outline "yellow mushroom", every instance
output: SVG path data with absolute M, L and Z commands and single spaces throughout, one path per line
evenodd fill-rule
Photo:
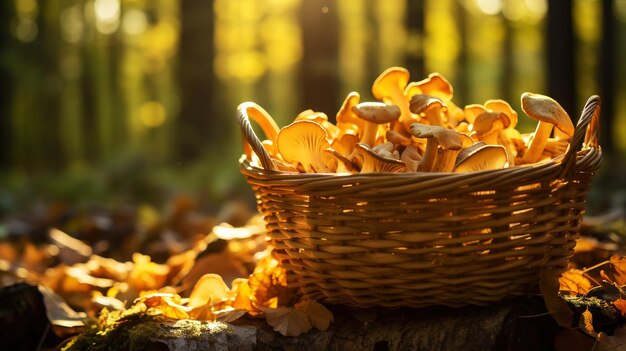
M 336 125 L 341 129 L 342 133 L 347 129 L 354 129 L 354 126 L 356 126 L 356 132 L 362 133 L 364 122 L 355 115 L 352 109 L 360 102 L 360 96 L 358 92 L 350 92 L 346 97 L 343 102 L 339 110 L 336 115 Z
M 522 110 L 532 119 L 538 120 L 537 126 L 529 146 L 522 159 L 522 163 L 535 163 L 540 157 L 544 149 L 554 127 L 558 128 L 571 138 L 575 130 L 572 122 L 566 111 L 553 99 L 547 96 L 539 94 L 535 94 L 526 92 L 522 94 L 521 99 Z
M 418 123 L 413 123 L 410 128 L 413 135 L 417 138 L 423 138 L 427 139 L 426 149 L 418 169 L 420 171 L 448 171 L 452 169 L 457 152 L 462 149 L 465 145 L 469 145 L 473 142 L 469 136 L 457 132 L 451 129 L 447 129 L 440 126 L 431 126 Z M 438 159 L 438 148 L 442 149 L 441 155 Z M 454 154 L 452 161 L 448 159 Z
M 443 126 L 442 116 L 441 112 L 447 109 L 447 107 L 441 99 L 430 95 L 422 94 L 416 94 L 411 97 L 410 104 L 410 110 L 414 113 L 420 115 L 424 115 L 428 121 L 430 125 Z
M 509 117 L 504 112 L 487 111 L 477 116 L 472 127 L 472 133 L 475 134 L 477 139 L 488 144 L 494 145 L 498 143 L 498 137 L 500 132 L 504 129 L 509 127 L 510 123 Z
M 362 164 L 360 173 L 381 172 L 405 172 L 405 164 L 400 160 L 393 158 L 389 158 L 381 156 L 372 151 L 371 148 L 364 144 L 360 143 L 356 145 L 355 150 Z
M 400 160 L 405 163 L 406 168 L 406 172 L 417 172 L 418 167 L 422 158 L 419 152 L 417 146 L 411 145 L 405 148 L 400 157 Z
M 398 119 L 401 113 L 400 109 L 395 105 L 391 105 L 379 102 L 362 102 L 352 108 L 355 115 L 364 121 L 364 127 L 360 142 L 372 146 L 374 145 L 377 138 L 378 126 L 380 124 L 384 124 L 389 123 Z
M 375 98 L 388 104 L 392 104 L 398 106 L 400 110 L 400 115 L 397 123 L 394 123 L 393 129 L 398 131 L 400 128 L 404 128 L 402 125 L 403 121 L 411 118 L 409 107 L 409 102 L 407 98 L 404 94 L 404 90 L 409 80 L 409 72 L 405 68 L 399 67 L 390 67 L 379 75 L 372 85 L 372 93 Z
M 482 142 L 479 142 L 461 151 L 457 157 L 456 163 L 453 172 L 458 173 L 482 171 L 496 169 L 501 169 L 506 165 L 507 157 L 504 147 L 500 145 L 488 145 Z
M 276 140 L 276 147 L 283 159 L 287 162 L 294 164 L 299 164 L 306 173 L 326 173 L 335 171 L 329 166 L 333 164 L 329 162 L 330 156 L 323 151 L 330 147 L 326 130 L 322 126 L 315 122 L 309 121 L 296 121 L 282 128 L 278 134 Z

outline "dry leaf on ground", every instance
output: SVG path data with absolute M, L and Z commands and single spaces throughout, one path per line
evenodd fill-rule
M 560 283 L 559 291 L 569 291 L 573 295 L 580 295 L 584 294 L 588 291 L 593 287 L 592 283 L 584 276 L 584 272 L 581 270 L 575 269 L 571 269 L 563 273 L 559 279 L 559 285 Z
M 333 314 L 327 308 L 320 304 L 314 301 L 302 301 L 295 305 L 295 308 L 301 311 L 307 315 L 311 324 L 316 328 L 323 331 L 329 328 L 330 324 L 333 320 Z
M 303 312 L 292 307 L 279 307 L 277 308 L 260 308 L 265 314 L 267 323 L 276 331 L 285 336 L 297 336 L 307 332 L 313 327 L 309 320 L 309 317 Z

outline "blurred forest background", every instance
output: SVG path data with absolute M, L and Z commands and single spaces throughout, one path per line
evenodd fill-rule
M 490 98 L 503 98 L 521 113 L 518 96 L 525 91 L 544 93 L 556 98 L 575 119 L 588 96 L 599 93 L 603 98 L 602 143 L 606 157 L 603 169 L 595 182 L 591 202 L 597 209 L 626 203 L 626 183 L 620 180 L 626 153 L 626 19 L 626 0 L 419 0 L 201 0 L 7 0 L 0 3 L 0 217 L 38 202 L 63 201 L 77 203 L 161 203 L 179 193 L 199 198 L 206 206 L 216 208 L 226 199 L 240 198 L 252 202 L 253 198 L 238 169 L 241 141 L 234 110 L 239 103 L 251 99 L 267 109 L 282 127 L 291 121 L 299 111 L 310 108 L 334 116 L 347 92 L 359 91 L 365 101 L 371 99 L 370 87 L 377 75 L 392 64 L 407 67 L 416 81 L 437 70 L 453 83 L 456 104 L 481 103 Z M 532 131 L 534 124 L 521 117 L 521 131 Z

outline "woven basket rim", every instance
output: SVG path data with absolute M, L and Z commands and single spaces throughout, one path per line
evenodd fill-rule
M 548 168 L 556 166 L 561 166 L 564 155 L 558 156 L 549 160 L 531 164 L 516 165 L 506 168 L 459 173 L 447 172 L 425 172 L 421 171 L 413 172 L 382 172 L 352 173 L 303 173 L 283 171 L 270 171 L 252 164 L 245 154 L 242 154 L 239 160 L 240 168 L 244 169 L 248 172 L 261 173 L 270 176 L 279 176 L 291 179 L 295 179 L 304 177 L 309 178 L 343 177 L 350 178 L 356 178 L 365 176 L 378 177 L 385 177 L 389 176 L 398 177 L 408 177 L 431 178 L 446 177 L 455 178 L 470 175 L 479 175 L 501 173 L 519 172 L 520 170 Z M 577 157 L 583 157 L 594 150 L 601 153 L 601 147 L 597 146 L 588 146 L 577 152 Z

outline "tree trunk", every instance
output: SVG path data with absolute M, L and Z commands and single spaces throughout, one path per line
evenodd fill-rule
M 410 47 L 420 47 L 419 51 L 407 52 L 405 54 L 405 66 L 414 77 L 422 77 L 426 76 L 424 60 L 424 26 L 425 16 L 424 1 L 406 1 L 406 17 L 405 21 L 407 30 L 407 35 L 409 39 L 422 41 L 417 45 L 406 45 Z
M 578 116 L 571 111 L 577 111 L 576 106 L 575 43 L 573 28 L 572 0 L 564 0 L 562 1 L 554 1 L 548 2 L 547 31 L 546 49 L 548 64 L 548 95 L 560 103 L 564 109 L 570 113 L 575 125 Z
M 602 0 L 602 29 L 600 59 L 599 71 L 600 95 L 602 99 L 602 122 L 600 125 L 600 142 L 604 151 L 611 154 L 614 149 L 614 143 L 613 136 L 611 131 L 615 125 L 615 120 L 614 116 L 615 112 L 614 105 L 615 79 L 614 75 L 616 71 L 615 62 L 614 58 L 616 53 L 615 47 L 617 43 L 615 36 L 620 34 L 615 32 L 615 20 L 613 12 L 613 1 L 609 0 Z
M 330 0 L 322 0 L 320 1 L 303 1 L 300 10 L 300 19 L 302 27 L 303 55 L 300 65 L 300 72 L 302 84 L 302 106 L 326 113 L 334 123 L 335 113 L 339 107 L 339 68 L 337 62 L 339 43 L 337 34 L 339 30 L 338 13 L 335 2 Z
M 213 36 L 214 30 L 213 1 L 180 1 L 182 19 L 178 67 L 179 65 L 181 106 L 180 114 L 176 123 L 176 144 L 179 148 L 177 156 L 187 159 L 194 159 L 207 150 L 201 148 L 207 145 L 206 139 L 224 140 L 224 131 L 229 130 L 228 126 L 232 119 L 214 115 L 215 111 L 212 96 L 214 96 L 213 51 Z

